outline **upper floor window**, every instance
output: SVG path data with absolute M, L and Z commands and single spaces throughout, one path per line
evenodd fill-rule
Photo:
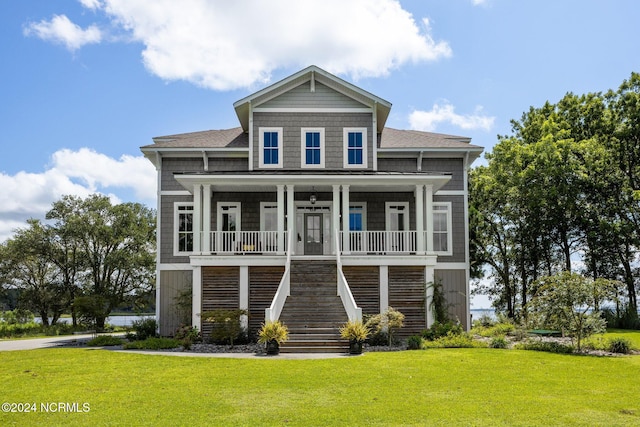
M 452 255 L 452 229 L 451 206 L 450 202 L 433 203 L 433 248 L 435 252 L 441 255 Z
M 194 237 L 193 220 L 194 211 L 193 208 L 193 203 L 189 202 L 185 203 L 174 203 L 174 255 L 185 255 L 193 252 Z
M 344 141 L 344 168 L 367 168 L 367 128 L 345 128 L 343 137 Z
M 282 168 L 283 147 L 282 128 L 259 128 L 259 166 L 262 168 Z
M 301 160 L 302 167 L 311 168 L 316 167 L 320 168 L 324 167 L 325 159 L 324 151 L 325 141 L 325 133 L 323 128 L 302 128 L 301 133 L 301 139 L 302 143 L 301 152 L 302 155 Z

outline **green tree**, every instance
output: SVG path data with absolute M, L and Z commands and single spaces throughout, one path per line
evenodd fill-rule
M 500 137 L 492 153 L 485 155 L 489 163 L 472 171 L 470 175 L 470 217 L 472 229 L 472 263 L 475 272 L 488 268 L 490 277 L 479 290 L 492 296 L 497 309 L 512 317 L 527 313 L 526 306 L 532 294 L 531 284 L 543 276 L 551 276 L 562 271 L 575 271 L 576 259 L 586 266 L 585 271 L 592 279 L 603 278 L 621 280 L 626 286 L 620 296 L 625 298 L 627 311 L 637 317 L 637 285 L 640 281 L 637 265 L 640 242 L 640 76 L 635 73 L 616 90 L 579 96 L 568 93 L 556 104 L 546 103 L 540 108 L 531 107 L 518 121 L 512 121 L 512 135 Z
M 560 330 L 564 335 L 569 336 L 576 345 L 578 350 L 581 350 L 581 343 L 583 339 L 595 333 L 604 332 L 606 324 L 600 313 L 599 308 L 603 302 L 612 299 L 617 293 L 618 282 L 606 279 L 590 279 L 578 274 L 565 271 L 555 275 L 541 278 L 535 284 L 535 295 L 532 299 L 529 308 L 531 314 L 530 318 L 535 326 Z
M 77 249 L 81 251 L 83 295 L 104 301 L 106 310 L 97 312 L 96 321 L 97 328 L 103 328 L 106 316 L 104 312 L 108 313 L 125 301 L 130 301 L 150 290 L 154 286 L 155 244 L 155 216 L 153 211 L 138 203 L 127 203 L 112 205 L 108 197 L 99 195 L 92 195 L 85 199 L 72 196 L 66 196 L 54 205 L 53 213 L 64 212 L 64 215 L 55 214 L 58 230 L 65 230 L 65 235 L 77 245 Z
M 58 268 L 44 255 L 49 251 L 50 231 L 37 220 L 31 218 L 28 222 L 28 227 L 16 230 L 13 237 L 0 246 L 0 259 L 2 259 L 4 280 L 12 287 L 20 290 L 20 305 L 26 308 L 34 310 L 40 315 L 43 325 L 49 326 L 49 317 L 53 317 L 51 323 L 55 324 L 66 307 L 64 294 L 64 290 L 59 281 Z

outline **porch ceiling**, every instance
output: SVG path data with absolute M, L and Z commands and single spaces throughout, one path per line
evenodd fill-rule
M 321 192 L 331 192 L 334 185 L 349 185 L 350 192 L 402 192 L 413 191 L 416 185 L 431 185 L 434 192 L 443 187 L 451 178 L 451 174 L 387 174 L 365 175 L 283 175 L 247 174 L 243 175 L 175 174 L 175 178 L 183 187 L 191 192 L 195 185 L 211 185 L 212 191 L 223 192 L 231 192 L 276 191 L 278 185 L 293 185 L 296 192 L 314 191 Z

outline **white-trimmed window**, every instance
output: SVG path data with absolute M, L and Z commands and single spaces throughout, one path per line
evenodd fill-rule
M 194 230 L 193 226 L 194 222 L 194 210 L 192 202 L 176 202 L 174 205 L 174 256 L 187 255 L 193 252 L 194 236 Z
M 273 202 L 260 202 L 260 231 L 277 231 L 278 220 L 277 215 L 277 203 Z
M 283 156 L 284 152 L 283 147 L 283 132 L 282 128 L 261 128 L 259 130 L 259 164 L 260 168 L 282 168 L 283 162 Z
M 453 255 L 452 244 L 452 225 L 451 202 L 433 202 L 433 248 L 436 253 L 440 255 Z
M 367 128 L 344 128 L 343 132 L 344 148 L 344 168 L 367 168 Z
M 323 128 L 301 128 L 301 164 L 303 168 L 323 168 L 325 163 L 325 132 Z

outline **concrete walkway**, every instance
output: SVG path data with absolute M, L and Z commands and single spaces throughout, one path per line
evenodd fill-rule
M 206 353 L 161 351 L 112 349 L 109 347 L 103 347 L 103 349 L 116 352 L 142 354 L 147 355 L 189 357 L 228 358 L 271 360 L 286 359 L 290 360 L 321 359 L 352 357 L 351 355 L 344 353 L 285 353 L 275 356 L 260 355 L 252 353 Z M 83 335 L 61 336 L 28 339 L 10 340 L 0 340 L 0 351 L 9 351 L 28 350 L 59 347 L 67 345 L 72 345 L 80 341 L 88 341 L 95 336 L 91 334 L 81 334 Z M 113 335 L 123 335 L 120 332 Z
M 87 341 L 95 337 L 91 334 L 80 334 L 78 335 L 56 336 L 40 338 L 26 339 L 0 340 L 0 351 L 32 350 L 33 349 L 56 347 L 66 344 L 71 344 L 78 341 Z

